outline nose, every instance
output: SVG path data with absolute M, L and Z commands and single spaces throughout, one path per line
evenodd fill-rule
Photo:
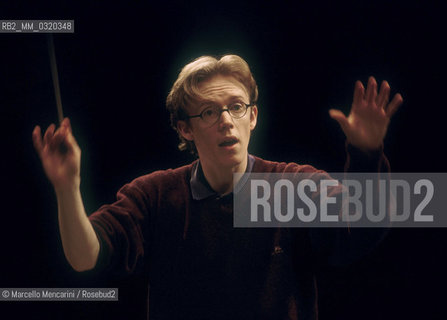
M 219 127 L 232 127 L 233 125 L 233 119 L 230 114 L 228 109 L 224 110 L 223 110 L 220 116 L 219 123 Z

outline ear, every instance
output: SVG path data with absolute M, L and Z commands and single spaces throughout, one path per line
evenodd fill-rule
M 256 105 L 252 107 L 251 106 L 250 119 L 250 130 L 254 130 L 255 126 L 256 128 L 257 120 L 258 110 Z
M 194 139 L 194 137 L 190 126 L 187 122 L 183 120 L 179 120 L 177 123 L 177 128 L 183 138 L 189 141 L 193 141 Z

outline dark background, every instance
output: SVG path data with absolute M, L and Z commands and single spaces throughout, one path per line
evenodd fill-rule
M 164 3 L 145 1 L 134 3 L 68 4 L 67 0 L 38 5 L 9 1 L 0 5 L 0 19 L 75 19 L 75 33 L 54 35 L 64 113 L 72 120 L 74 133 L 82 149 L 82 191 L 87 212 L 91 213 L 102 204 L 113 201 L 116 189 L 141 174 L 189 163 L 193 157 L 176 149 L 177 137 L 169 125 L 164 100 L 181 67 L 199 55 L 236 53 L 248 60 L 259 86 L 259 119 L 249 151 L 266 159 L 307 163 L 328 171 L 342 171 L 345 159 L 343 133 L 328 115 L 328 110 L 333 107 L 349 112 L 355 80 L 366 82 L 369 75 L 389 81 L 393 93 L 401 92 L 405 102 L 392 120 L 384 146 L 394 172 L 444 172 L 446 167 L 445 142 L 445 6 L 442 2 L 388 1 L 317 2 L 297 1 L 292 5 L 282 1 L 255 2 L 173 1 Z M 57 115 L 45 36 L 40 34 L 0 34 L 1 194 L 0 227 L 0 287 L 120 287 L 120 302 L 28 302 L 0 303 L 0 319 L 24 319 L 26 315 L 36 319 L 125 319 L 145 319 L 144 279 L 137 276 L 130 279 L 105 279 L 73 272 L 64 258 L 58 233 L 56 203 L 51 185 L 47 182 L 32 146 L 31 133 L 36 124 L 46 127 L 57 120 Z M 446 231 L 442 229 L 394 229 L 375 252 L 349 267 L 320 269 L 320 319 L 428 319 L 445 318 Z

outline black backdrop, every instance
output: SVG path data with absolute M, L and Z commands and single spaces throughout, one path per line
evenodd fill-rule
M 266 159 L 307 163 L 328 171 L 342 171 L 345 157 L 343 133 L 327 114 L 331 106 L 349 111 L 355 79 L 366 81 L 369 75 L 390 81 L 392 93 L 401 92 L 405 103 L 393 118 L 385 144 L 385 150 L 395 172 L 445 172 L 444 112 L 445 106 L 445 6 L 441 2 L 387 1 L 318 2 L 298 1 L 292 5 L 282 1 L 254 2 L 190 2 L 184 1 L 90 4 L 69 4 L 64 1 L 35 5 L 9 1 L 0 5 L 0 19 L 75 19 L 75 33 L 54 35 L 64 113 L 71 118 L 74 132 L 82 149 L 82 191 L 87 211 L 92 212 L 102 204 L 113 200 L 116 189 L 135 177 L 153 170 L 179 166 L 192 160 L 190 155 L 176 151 L 177 136 L 169 126 L 164 100 L 180 68 L 195 57 L 206 54 L 236 53 L 245 58 L 251 66 L 260 89 L 259 120 L 250 147 L 251 152 Z M 120 302 L 28 302 L 0 303 L 0 319 L 24 319 L 27 315 L 34 319 L 125 319 L 145 319 L 145 289 L 143 276 L 113 280 L 78 274 L 71 270 L 63 255 L 57 225 L 57 214 L 54 194 L 42 171 L 31 142 L 31 132 L 36 124 L 46 127 L 57 119 L 46 41 L 41 34 L 0 34 L 1 190 L 0 287 L 120 287 Z M 446 235 L 445 229 L 394 229 L 376 251 L 349 267 L 320 269 L 320 319 L 390 319 L 394 318 L 423 319 L 444 318 Z

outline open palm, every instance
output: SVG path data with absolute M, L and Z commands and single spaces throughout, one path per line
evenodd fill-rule
M 360 81 L 356 81 L 352 106 L 348 118 L 340 110 L 332 109 L 329 112 L 331 117 L 339 123 L 346 136 L 349 143 L 365 151 L 375 150 L 381 147 L 384 138 L 386 134 L 390 119 L 402 103 L 403 99 L 400 94 L 396 94 L 389 103 L 390 87 L 387 81 L 382 82 L 379 93 L 377 91 L 377 83 L 374 77 L 370 77 L 368 83 L 366 91 L 364 87 Z

